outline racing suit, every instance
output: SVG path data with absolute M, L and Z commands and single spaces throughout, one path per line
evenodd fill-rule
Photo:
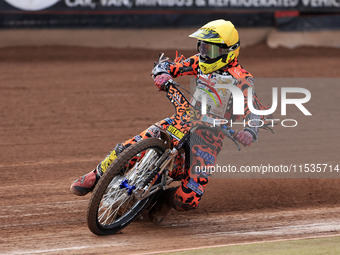
M 244 117 L 245 123 L 252 119 L 252 126 L 246 125 L 243 130 L 248 131 L 253 137 L 253 141 L 256 141 L 258 137 L 258 125 L 253 124 L 260 120 L 260 117 L 250 112 L 248 105 L 248 88 L 254 86 L 254 80 L 252 75 L 244 69 L 241 66 L 236 59 L 221 69 L 209 74 L 203 74 L 199 67 L 199 56 L 195 55 L 189 58 L 177 58 L 174 62 L 167 60 L 162 62 L 155 66 L 152 73 L 154 76 L 164 73 L 170 74 L 174 78 L 185 75 L 192 75 L 196 76 L 196 89 L 191 104 L 199 108 L 202 102 L 202 93 L 208 92 L 211 96 L 206 99 L 208 113 L 215 115 L 226 120 L 231 120 L 235 121 L 239 116 L 234 115 L 232 106 L 233 98 L 231 92 L 224 87 L 228 84 L 235 86 L 242 90 L 244 97 Z M 207 128 L 199 128 L 190 134 L 190 161 L 184 158 L 184 154 L 179 154 L 176 160 L 174 168 L 170 175 L 173 179 L 181 180 L 181 185 L 174 191 L 174 207 L 178 210 L 187 210 L 197 208 L 210 178 L 210 174 L 206 172 L 195 172 L 196 166 L 211 166 L 215 165 L 216 158 L 222 147 L 223 133 L 217 129 Z M 120 144 L 98 165 L 97 170 L 102 174 L 121 151 L 142 139 L 153 137 L 160 137 L 160 129 L 166 130 L 171 123 L 168 118 L 153 125 L 138 135 Z M 172 143 L 179 139 L 173 136 Z M 253 96 L 253 101 L 258 99 Z M 257 101 L 252 103 L 256 105 Z

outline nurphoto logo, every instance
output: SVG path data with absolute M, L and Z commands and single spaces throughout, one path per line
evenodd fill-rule
M 294 105 L 306 116 L 313 116 L 308 110 L 303 104 L 309 102 L 311 98 L 311 93 L 308 89 L 297 87 L 281 87 L 281 116 L 287 116 L 287 105 Z M 244 126 L 248 125 L 254 127 L 259 127 L 263 126 L 265 122 L 273 127 L 276 122 L 281 122 L 282 127 L 294 127 L 298 124 L 297 120 L 293 119 L 285 119 L 281 120 L 279 119 L 251 120 L 246 123 L 245 120 L 243 122 L 233 122 L 232 120 L 220 119 L 216 119 L 206 116 L 203 118 L 204 121 L 209 122 L 215 126 L 221 125 L 225 125 L 229 123 L 231 126 L 237 124 L 243 124 Z M 270 108 L 261 110 L 254 107 L 253 103 L 253 90 L 250 86 L 248 89 L 247 102 L 250 112 L 254 114 L 262 116 L 266 116 L 270 115 L 275 112 L 278 106 L 278 88 L 273 86 L 272 91 L 272 104 Z M 241 89 L 233 85 L 225 85 L 226 89 L 230 90 L 233 97 L 233 103 L 232 103 L 234 115 L 244 115 L 244 101 L 245 101 L 243 93 Z M 211 94 L 203 94 L 202 98 L 201 115 L 207 115 L 207 95 L 212 96 Z M 287 93 L 292 93 L 304 95 L 300 98 L 289 98 Z M 289 125 L 288 123 L 294 123 Z

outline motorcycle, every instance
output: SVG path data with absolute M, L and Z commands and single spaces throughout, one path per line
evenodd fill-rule
M 141 140 L 130 146 L 121 153 L 118 156 L 101 177 L 94 190 L 90 199 L 87 212 L 87 224 L 92 233 L 99 235 L 109 235 L 114 234 L 126 227 L 148 206 L 154 204 L 157 199 L 159 193 L 167 189 L 174 180 L 168 175 L 173 169 L 175 160 L 178 155 L 180 150 L 188 140 L 189 134 L 196 128 L 200 126 L 212 126 L 205 119 L 215 117 L 208 114 L 202 115 L 200 109 L 196 109 L 184 95 L 180 90 L 181 86 L 172 80 L 169 80 L 166 85 L 167 98 L 171 101 L 175 108 L 176 113 L 171 117 L 171 125 L 161 131 L 161 138 L 149 138 Z M 240 148 L 238 144 L 233 137 L 234 131 L 226 126 L 213 127 L 218 128 L 229 138 Z M 174 142 L 170 143 L 170 139 L 175 136 Z

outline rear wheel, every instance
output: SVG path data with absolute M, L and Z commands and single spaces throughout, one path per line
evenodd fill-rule
M 157 161 L 165 151 L 167 147 L 162 140 L 155 138 L 147 138 L 129 147 L 121 153 L 106 171 L 100 179 L 94 190 L 88 206 L 87 217 L 88 228 L 96 235 L 108 235 L 113 234 L 127 226 L 144 208 L 150 200 L 151 196 L 139 201 L 133 194 L 135 189 L 143 189 L 146 185 L 145 181 L 149 178 L 152 169 Z

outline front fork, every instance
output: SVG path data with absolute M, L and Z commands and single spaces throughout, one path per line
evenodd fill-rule
M 160 190 L 166 190 L 168 185 L 174 180 L 169 176 L 169 172 L 173 169 L 174 163 L 178 153 L 177 149 L 167 149 L 164 153 L 155 164 L 151 173 L 150 180 L 146 180 L 145 187 L 141 189 L 135 189 L 133 192 L 134 196 L 139 200 L 142 200 L 154 194 Z M 159 179 L 160 177 L 160 182 L 156 183 Z

